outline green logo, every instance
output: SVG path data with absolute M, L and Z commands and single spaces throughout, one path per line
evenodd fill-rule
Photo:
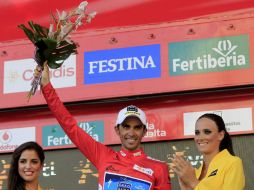
M 44 126 L 42 130 L 43 144 L 44 147 L 53 146 L 58 146 L 71 145 L 73 144 L 69 138 L 60 126 L 61 125 L 47 125 L 49 126 Z M 94 121 L 92 122 L 79 122 L 78 124 L 80 128 L 81 128 L 85 131 L 94 139 L 99 142 L 104 142 L 104 122 L 102 121 Z
M 249 42 L 248 35 L 241 35 L 239 36 L 234 36 L 206 39 L 189 41 L 172 43 L 169 44 L 169 74 L 173 76 L 191 74 L 213 72 L 220 72 L 228 70 L 236 70 L 250 67 L 249 54 Z

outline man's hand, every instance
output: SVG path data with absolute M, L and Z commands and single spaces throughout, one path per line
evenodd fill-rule
M 38 77 L 41 72 L 42 72 L 42 76 L 41 81 L 40 83 L 43 88 L 45 86 L 50 82 L 49 69 L 46 62 L 44 62 L 43 67 L 43 71 L 42 69 L 38 64 L 36 68 L 34 71 L 34 77 Z

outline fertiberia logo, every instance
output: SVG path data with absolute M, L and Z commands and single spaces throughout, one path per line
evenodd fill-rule
M 217 38 L 197 40 L 191 41 L 171 43 L 169 45 L 169 65 L 170 69 L 169 74 L 174 76 L 179 75 L 193 74 L 200 73 L 215 72 L 219 72 L 229 70 L 236 70 L 250 67 L 249 56 L 249 42 L 248 35 L 242 35 L 238 36 L 233 36 Z

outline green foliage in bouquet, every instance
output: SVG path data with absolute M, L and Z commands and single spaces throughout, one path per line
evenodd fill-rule
M 86 14 L 86 7 L 88 4 L 88 2 L 84 1 L 79 4 L 78 7 L 68 12 L 63 11 L 61 12 L 57 11 L 57 15 L 51 14 L 52 20 L 53 21 L 48 28 L 42 26 L 31 21 L 27 22 L 29 27 L 27 27 L 23 24 L 19 25 L 18 27 L 23 30 L 26 35 L 29 39 L 35 46 L 35 53 L 34 58 L 37 63 L 41 68 L 41 72 L 45 61 L 51 69 L 56 69 L 60 67 L 68 57 L 72 54 L 77 54 L 77 49 L 78 45 L 68 37 L 70 34 L 83 24 L 84 18 L 86 23 L 90 23 L 93 18 L 95 17 L 96 13 L 95 11 L 88 14 Z M 41 80 L 41 73 L 36 77 L 35 76 L 31 84 L 32 85 L 31 89 L 28 94 L 28 101 L 32 95 L 34 95 Z
M 31 42 L 35 45 L 36 48 L 35 57 L 36 62 L 42 66 L 42 65 L 47 59 L 47 63 L 50 68 L 55 69 L 59 68 L 68 57 L 72 54 L 76 54 L 78 45 L 72 41 L 70 43 L 65 40 L 63 40 L 59 42 L 58 43 L 56 39 L 53 39 L 48 37 L 49 29 L 32 22 L 34 21 L 29 21 L 28 23 L 31 29 L 27 28 L 24 24 L 19 25 L 18 27 L 22 29 Z

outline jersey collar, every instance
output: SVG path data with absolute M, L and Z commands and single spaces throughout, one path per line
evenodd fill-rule
M 123 149 L 124 148 L 121 148 L 120 153 L 120 154 L 122 157 L 133 158 L 138 158 L 146 156 L 142 148 L 140 148 L 136 150 L 132 151 Z

